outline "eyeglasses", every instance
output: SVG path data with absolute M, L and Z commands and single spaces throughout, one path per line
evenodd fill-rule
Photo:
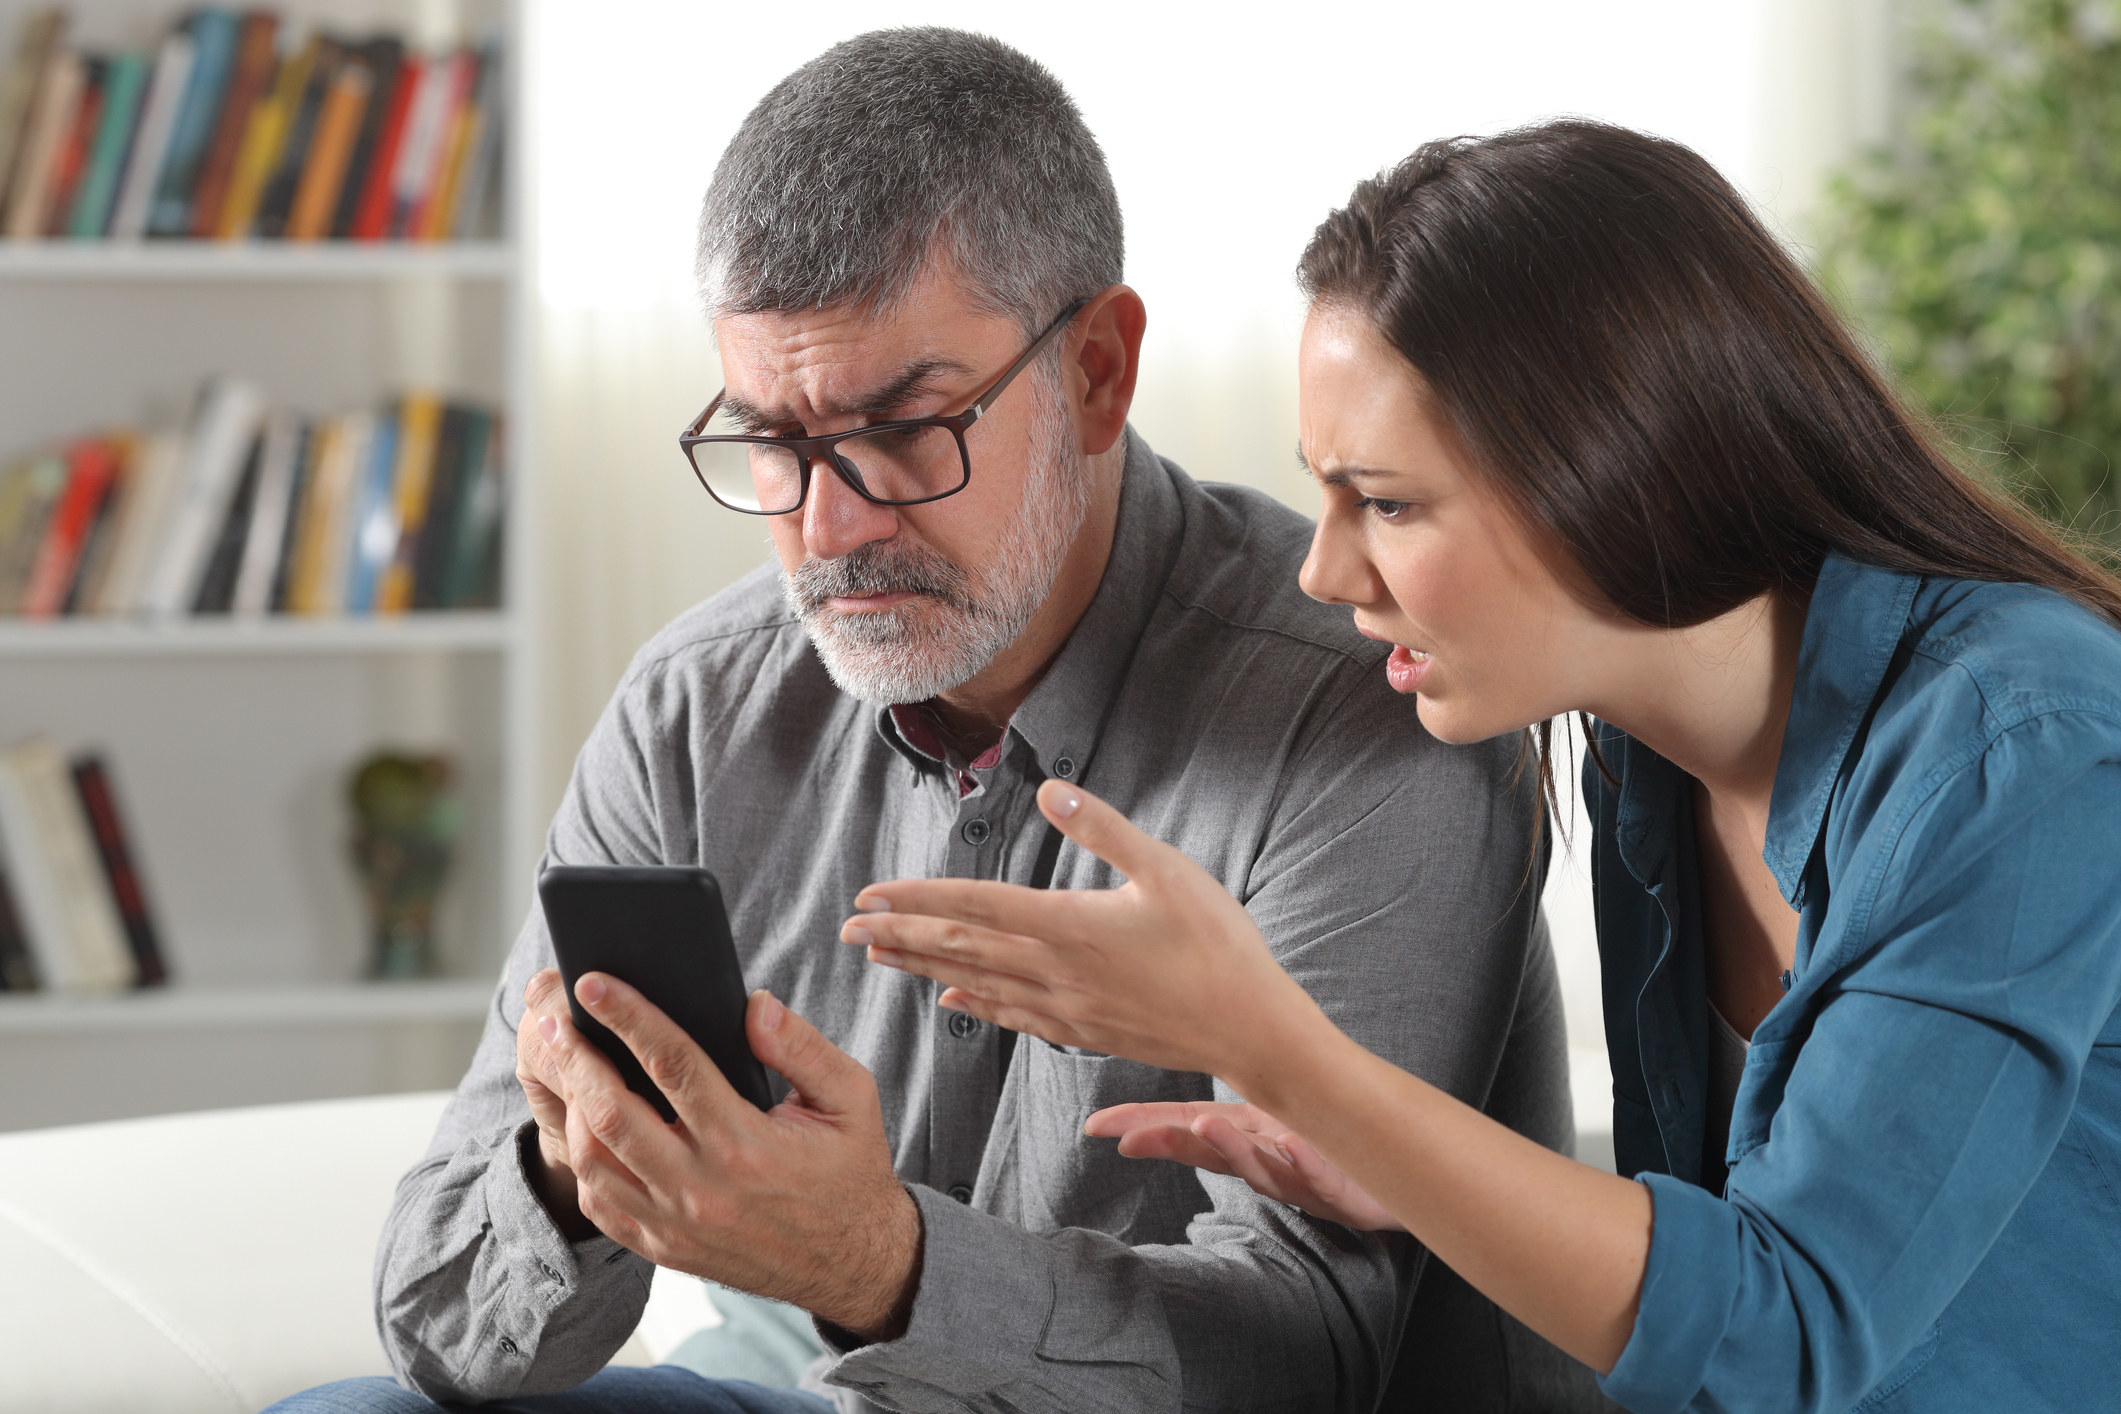
M 1000 377 L 958 414 L 885 422 L 818 437 L 750 436 L 722 406 L 728 394 L 725 387 L 680 436 L 680 445 L 702 486 L 723 506 L 749 515 L 778 515 L 799 510 L 807 497 L 813 464 L 824 460 L 848 487 L 871 503 L 890 506 L 918 505 L 948 497 L 968 485 L 972 468 L 964 434 L 1088 302 L 1087 298 L 1069 304 Z

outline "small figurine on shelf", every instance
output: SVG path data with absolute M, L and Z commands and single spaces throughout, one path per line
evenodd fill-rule
M 380 751 L 360 762 L 348 780 L 355 827 L 350 850 L 369 906 L 373 943 L 370 976 L 389 979 L 418 977 L 432 972 L 435 960 L 434 907 L 449 868 L 462 817 L 461 802 L 451 787 L 451 768 L 447 758 Z

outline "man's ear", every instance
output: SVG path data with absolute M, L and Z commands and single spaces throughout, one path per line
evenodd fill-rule
M 1070 373 L 1076 401 L 1082 453 L 1095 457 L 1109 449 L 1123 433 L 1135 388 L 1141 343 L 1146 324 L 1146 309 L 1139 295 L 1125 284 L 1115 284 L 1097 294 L 1077 317 L 1083 330 Z

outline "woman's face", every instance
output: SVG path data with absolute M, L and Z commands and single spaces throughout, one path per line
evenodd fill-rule
M 1359 632 L 1397 645 L 1386 667 L 1393 688 L 1416 694 L 1421 721 L 1435 737 L 1455 744 L 1482 740 L 1588 704 L 1603 622 L 1570 594 L 1552 570 L 1563 552 L 1534 545 L 1511 513 L 1483 485 L 1448 426 L 1431 412 L 1419 376 L 1362 316 L 1322 305 L 1307 319 L 1300 350 L 1300 436 L 1304 458 L 1323 491 L 1324 505 L 1300 584 L 1316 600 L 1350 605 Z

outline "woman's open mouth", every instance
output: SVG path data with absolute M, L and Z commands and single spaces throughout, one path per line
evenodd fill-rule
M 1401 693 L 1414 693 L 1428 671 L 1433 655 L 1396 644 L 1386 662 L 1386 674 L 1391 688 Z

